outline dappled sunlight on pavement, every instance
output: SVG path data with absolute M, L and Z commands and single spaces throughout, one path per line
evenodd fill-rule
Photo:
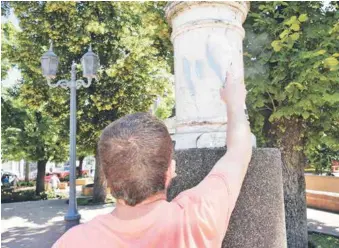
M 46 200 L 44 201 L 21 202 L 15 203 L 1 204 L 1 247 L 8 248 L 30 247 L 50 248 L 55 241 L 63 234 L 65 227 L 64 216 L 67 211 L 67 207 L 66 200 Z M 114 207 L 111 205 L 98 205 L 94 206 L 79 206 L 79 212 L 82 217 L 81 222 L 84 223 L 94 218 L 95 216 L 108 213 L 112 211 Z
M 332 235 L 339 237 L 339 214 L 324 211 L 308 208 L 307 210 L 308 226 L 308 230 Z

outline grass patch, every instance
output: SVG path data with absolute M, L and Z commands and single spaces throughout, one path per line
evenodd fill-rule
M 339 246 L 339 238 L 337 238 L 333 236 L 315 233 L 309 233 L 308 237 L 309 239 L 309 248 L 338 248 Z
M 24 202 L 22 201 L 34 201 L 43 199 L 41 197 L 36 195 L 34 188 L 33 190 L 29 190 L 15 191 L 11 188 L 7 188 L 9 189 L 1 189 L 1 203 Z

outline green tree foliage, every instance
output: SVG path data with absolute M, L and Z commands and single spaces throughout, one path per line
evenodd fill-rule
M 317 174 L 322 174 L 325 172 L 330 175 L 332 174 L 332 162 L 336 160 L 339 160 L 339 151 L 334 151 L 325 146 L 320 146 L 319 144 L 315 150 L 315 151 L 311 153 L 308 157 L 310 165 L 314 166 L 316 175 Z
M 248 99 L 253 129 L 261 145 L 266 145 L 270 143 L 267 132 L 263 131 L 266 122 L 277 123 L 282 119 L 299 118 L 303 123 L 302 135 L 306 141 L 305 145 L 306 153 L 310 153 L 320 144 L 324 144 L 333 149 L 339 149 L 339 66 L 339 21 L 338 4 L 333 2 L 327 9 L 321 8 L 322 4 L 318 2 L 304 4 L 300 3 L 273 2 L 271 3 L 258 3 L 252 4 L 250 15 L 246 23 L 247 36 L 245 45 L 247 51 L 245 55 L 246 69 L 246 81 L 250 91 Z M 287 128 L 281 127 L 282 131 Z
M 1 63 L 1 79 L 5 79 L 10 68 L 14 66 L 15 65 L 11 64 L 6 53 L 8 50 L 10 46 L 14 41 L 15 31 L 15 29 L 12 23 L 8 22 L 10 23 L 4 24 L 1 25 L 2 49 L 1 49 L 2 54 Z
M 337 2 L 330 2 L 326 8 L 321 2 L 252 2 L 251 10 L 245 24 L 246 31 L 245 50 L 246 82 L 248 86 L 248 105 L 252 129 L 257 137 L 260 146 L 275 146 L 281 148 L 283 163 L 285 202 L 288 243 L 290 247 L 304 247 L 307 241 L 305 191 L 303 170 L 306 161 L 305 155 L 309 157 L 318 155 L 316 150 L 323 145 L 335 151 L 339 148 L 339 25 L 339 10 Z
M 68 94 L 63 90 L 49 90 L 41 75 L 40 64 L 40 57 L 47 48 L 49 38 L 54 41 L 55 51 L 60 59 L 60 72 L 57 79 L 69 77 L 68 72 L 72 60 L 79 61 L 82 55 L 86 52 L 88 45 L 92 43 L 95 51 L 99 56 L 102 65 L 98 81 L 94 82 L 90 88 L 79 90 L 78 95 L 78 127 L 79 133 L 84 133 L 88 140 L 87 144 L 94 148 L 100 130 L 111 121 L 125 114 L 138 111 L 147 111 L 157 96 L 163 97 L 165 90 L 172 96 L 172 88 L 167 77 L 171 69 L 168 62 L 172 60 L 168 28 L 163 19 L 162 12 L 163 3 L 126 3 L 104 2 L 100 3 L 92 2 L 33 2 L 23 5 L 18 2 L 11 3 L 20 22 L 20 26 L 23 31 L 19 33 L 8 57 L 19 66 L 29 76 L 31 81 L 32 74 L 38 78 L 31 83 L 25 82 L 27 100 L 30 105 L 38 106 L 44 99 L 49 106 L 51 113 L 57 115 L 68 112 Z
M 43 108 L 32 110 L 25 106 L 20 98 L 20 93 L 15 90 L 9 90 L 2 94 L 1 114 L 2 119 L 1 126 L 1 136 L 2 134 L 1 144 L 2 160 L 19 160 L 24 159 L 28 161 L 38 161 L 38 171 L 36 189 L 36 194 L 39 195 L 44 189 L 45 164 L 49 161 L 61 162 L 67 157 L 66 134 L 61 124 L 57 122 L 57 120 L 45 113 Z
M 17 161 L 22 159 L 26 157 L 26 153 L 22 148 L 20 144 L 24 138 L 21 132 L 24 128 L 24 121 L 27 116 L 24 109 L 17 108 L 13 106 L 13 101 L 10 97 L 6 96 L 1 96 L 1 115 L 2 119 L 1 124 L 1 135 L 2 137 L 1 142 L 1 146 L 2 160 L 13 160 Z M 24 141 L 25 145 L 27 141 Z M 24 145 L 25 149 L 27 147 Z
M 46 112 L 54 119 L 67 120 L 64 127 L 68 130 L 69 102 L 69 94 L 67 90 L 61 89 L 50 89 L 41 75 L 40 62 L 40 56 L 47 50 L 49 38 L 54 41 L 54 50 L 60 59 L 58 75 L 56 79 L 69 78 L 69 71 L 72 60 L 78 62 L 91 43 L 94 51 L 99 55 L 101 65 L 98 80 L 93 82 L 89 88 L 78 90 L 77 95 L 78 113 L 77 111 L 78 149 L 94 154 L 97 140 L 102 129 L 109 123 L 126 114 L 139 111 L 148 111 L 157 96 L 164 98 L 173 98 L 172 87 L 169 78 L 172 69 L 171 65 L 173 60 L 168 27 L 164 19 L 163 8 L 165 2 L 77 2 L 73 1 L 59 2 L 50 2 L 40 1 L 23 3 L 19 2 L 8 2 L 19 20 L 19 24 L 22 31 L 16 33 L 14 41 L 5 48 L 6 58 L 12 63 L 18 66 L 23 76 L 23 81 L 20 92 L 23 103 L 33 109 L 38 109 L 43 105 Z M 161 117 L 165 118 L 171 111 L 163 111 Z M 170 104 L 165 105 L 171 109 Z
M 173 98 L 169 97 L 168 97 L 161 101 L 158 107 L 156 108 L 155 113 L 156 116 L 161 119 L 165 119 L 171 116 L 172 115 L 173 107 L 175 102 Z

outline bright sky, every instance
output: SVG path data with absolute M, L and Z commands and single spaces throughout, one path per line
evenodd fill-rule
M 20 71 L 16 68 L 11 68 L 9 71 L 6 79 L 1 81 L 2 86 L 4 87 L 8 87 L 13 86 L 16 82 L 17 80 L 21 79 L 21 75 Z M 13 12 L 12 10 L 8 18 L 1 16 L 1 22 L 3 23 L 8 21 L 12 22 L 15 27 L 19 29 L 19 22 L 17 18 L 15 16 Z

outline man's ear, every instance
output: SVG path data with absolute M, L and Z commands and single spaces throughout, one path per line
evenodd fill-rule
M 171 180 L 177 176 L 176 171 L 176 162 L 175 160 L 171 160 L 170 164 L 169 165 L 168 169 L 166 173 L 166 184 L 165 182 L 166 188 L 170 185 Z
M 171 166 L 170 164 L 171 170 L 172 178 L 175 178 L 177 176 L 176 169 L 176 161 L 172 159 L 171 162 Z

